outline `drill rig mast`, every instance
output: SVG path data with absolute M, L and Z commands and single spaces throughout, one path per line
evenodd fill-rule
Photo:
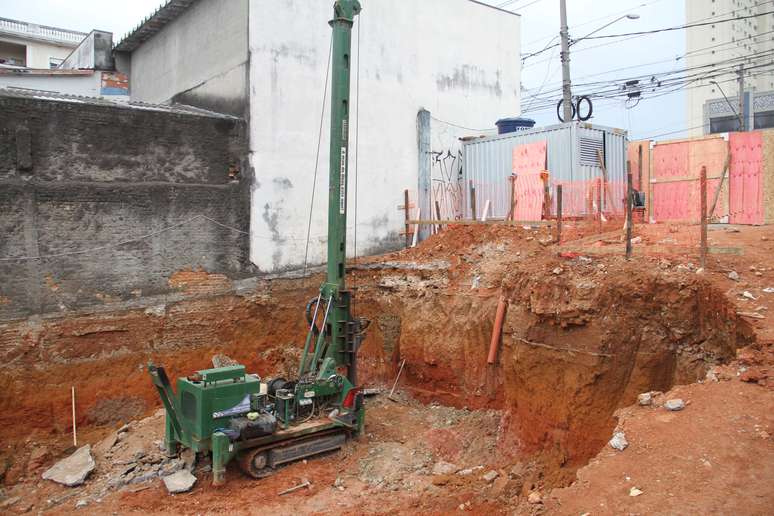
M 361 10 L 359 0 L 336 0 L 332 21 L 332 69 L 327 264 L 327 276 L 316 297 L 306 305 L 306 318 L 309 326 L 296 379 L 275 378 L 264 381 L 258 375 L 246 373 L 243 365 L 202 370 L 177 381 L 177 391 L 173 390 L 164 368 L 149 364 L 149 373 L 166 409 L 165 448 L 172 455 L 182 446 L 200 453 L 212 453 L 213 484 L 225 483 L 226 464 L 237 457 L 244 472 L 257 478 L 268 475 L 276 468 L 289 462 L 339 448 L 348 437 L 362 432 L 364 421 L 363 398 L 357 387 L 357 351 L 367 324 L 351 314 L 352 293 L 346 289 L 345 278 L 350 99 L 351 37 L 354 20 Z

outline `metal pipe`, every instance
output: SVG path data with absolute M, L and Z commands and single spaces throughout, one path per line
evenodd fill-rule
M 309 368 L 312 373 L 316 372 L 321 353 L 324 346 L 326 331 L 327 322 L 331 306 L 333 302 L 333 297 L 329 297 L 321 329 L 315 347 L 313 358 Z
M 314 334 L 314 330 L 317 317 L 322 294 L 318 294 L 317 300 L 316 301 L 314 313 L 311 319 L 309 331 L 308 331 L 303 351 L 302 358 L 299 365 L 299 371 L 298 376 L 301 377 L 306 370 L 306 366 L 308 355 L 309 348 Z

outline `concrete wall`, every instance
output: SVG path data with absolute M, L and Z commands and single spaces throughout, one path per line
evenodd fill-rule
M 0 236 L 0 321 L 38 314 L 66 313 L 90 307 L 175 292 L 169 281 L 175 272 L 188 269 L 220 273 L 236 279 L 248 275 L 251 269 L 248 257 L 249 191 L 250 177 L 245 158 L 245 125 L 238 119 L 163 112 L 156 110 L 0 96 Z M 202 215 L 240 231 L 225 228 L 205 219 Z
M 103 31 L 93 30 L 68 56 L 60 66 L 63 69 L 81 69 L 114 70 L 114 64 L 112 54 L 112 33 Z
M 499 117 L 520 113 L 520 18 L 467 0 L 369 0 L 358 19 L 353 40 L 358 41 L 357 30 L 361 27 L 360 100 L 358 104 L 353 69 L 349 198 L 350 216 L 349 229 L 350 255 L 353 251 L 355 158 L 358 152 L 357 238 L 359 255 L 397 248 L 402 243 L 403 213 L 397 210 L 406 188 L 416 191 L 418 178 L 417 112 L 424 107 L 437 119 L 472 128 L 492 127 Z M 255 175 L 252 197 L 251 259 L 264 272 L 294 268 L 303 262 L 330 36 L 328 21 L 332 16 L 332 2 L 283 1 L 280 10 L 272 0 L 253 0 L 250 5 L 250 156 Z M 310 263 L 324 262 L 328 181 L 328 107 L 327 103 L 311 236 Z M 359 145 L 354 130 L 360 106 Z M 354 49 L 352 63 L 356 67 L 359 53 Z
M 101 86 L 101 72 L 87 72 L 76 74 L 69 74 L 65 75 L 53 73 L 44 75 L 37 74 L 33 75 L 20 73 L 19 74 L 0 71 L 0 88 L 20 88 L 62 93 L 72 95 L 99 97 Z
M 248 0 L 207 0 L 194 3 L 191 7 L 132 52 L 129 68 L 119 59 L 119 70 L 130 75 L 131 94 L 133 99 L 153 103 L 177 102 L 240 116 L 246 115 L 247 105 L 248 33 L 247 25 Z

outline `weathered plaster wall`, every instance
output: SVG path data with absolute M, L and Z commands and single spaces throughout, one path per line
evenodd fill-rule
M 364 253 L 396 248 L 404 241 L 399 234 L 403 227 L 403 213 L 397 210 L 405 188 L 416 191 L 418 178 L 417 112 L 423 107 L 439 119 L 472 128 L 493 127 L 497 118 L 520 113 L 520 17 L 466 0 L 369 0 L 357 21 L 354 34 L 351 139 L 350 220 L 349 225 L 350 255 L 354 233 L 354 170 L 358 167 L 357 226 L 358 253 Z M 332 16 L 332 2 L 283 1 L 279 10 L 273 0 L 253 0 L 250 4 L 250 156 L 255 175 L 251 215 L 251 259 L 264 272 L 294 268 L 303 262 L 331 28 L 326 24 Z M 327 102 L 311 236 L 310 263 L 324 262 L 328 183 L 328 109 Z M 356 81 L 358 60 L 360 64 L 360 98 L 358 103 Z M 359 132 L 355 131 L 359 108 Z M 357 39 L 362 53 L 358 58 Z
M 246 136 L 243 122 L 234 118 L 162 112 L 154 110 L 0 96 L 0 244 L 0 321 L 40 314 L 66 313 L 87 307 L 177 292 L 170 279 L 177 270 L 200 269 L 237 279 L 252 272 L 248 257 L 250 167 L 246 167 Z M 205 219 L 202 215 L 242 232 L 231 230 Z
M 132 52 L 130 66 L 122 60 L 118 62 L 119 70 L 130 75 L 131 95 L 134 100 L 156 103 L 178 102 L 239 116 L 246 115 L 247 101 L 248 39 L 248 0 L 208 0 L 194 3 L 191 7 Z

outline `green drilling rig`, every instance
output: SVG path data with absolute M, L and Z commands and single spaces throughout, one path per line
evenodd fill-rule
M 262 378 L 255 374 L 248 374 L 242 365 L 202 370 L 178 380 L 174 391 L 163 367 L 149 364 L 149 372 L 166 410 L 165 445 L 168 454 L 176 454 L 182 446 L 195 452 L 212 454 L 213 484 L 218 485 L 225 483 L 226 464 L 236 458 L 245 473 L 256 478 L 267 476 L 280 466 L 300 459 L 341 448 L 346 439 L 363 432 L 365 412 L 357 378 L 357 352 L 368 322 L 353 317 L 351 311 L 352 293 L 346 289 L 345 283 L 351 46 L 352 26 L 362 7 L 357 0 L 336 0 L 334 6 L 331 60 L 332 70 L 327 262 L 327 277 L 317 296 L 306 305 L 306 319 L 309 326 L 296 378 Z

